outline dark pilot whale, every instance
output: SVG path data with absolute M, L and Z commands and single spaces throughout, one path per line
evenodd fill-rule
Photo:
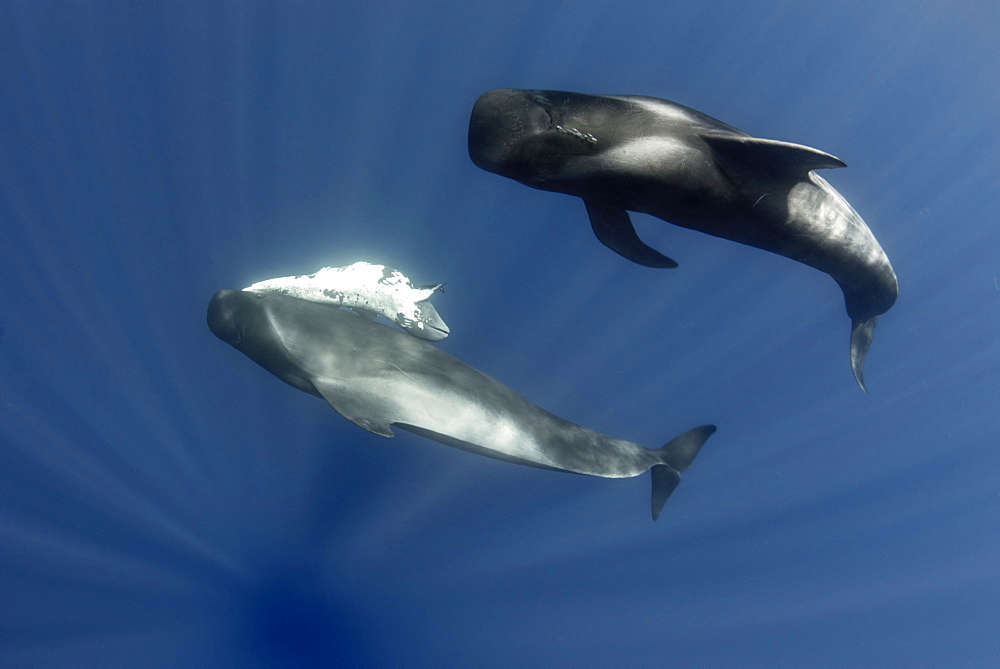
M 852 325 L 850 352 L 852 368 L 859 385 L 864 389 L 864 364 L 877 316 L 891 308 L 898 294 L 896 277 L 889 260 L 864 221 L 835 189 L 811 170 L 846 166 L 838 157 L 801 145 L 753 137 L 706 115 L 670 101 L 640 96 L 589 95 L 556 91 L 500 89 L 486 92 L 477 100 L 471 115 L 468 143 L 471 158 L 477 166 L 539 189 L 583 197 L 593 229 L 600 241 L 629 260 L 652 267 L 675 267 L 677 263 L 644 244 L 637 236 L 627 211 L 646 213 L 678 225 L 783 255 L 827 273 L 841 286 Z
M 326 400 L 337 412 L 358 426 L 382 436 L 392 437 L 391 425 L 464 450 L 524 465 L 609 478 L 634 477 L 652 469 L 652 511 L 654 519 L 705 441 L 717 430 L 711 425 L 690 430 L 656 450 L 599 433 L 557 417 L 534 404 L 501 383 L 422 340 L 323 303 L 309 301 L 278 293 L 221 290 L 210 300 L 207 319 L 212 332 L 288 384 Z

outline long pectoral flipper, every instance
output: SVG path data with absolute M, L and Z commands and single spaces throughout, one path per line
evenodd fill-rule
M 602 200 L 586 199 L 585 203 L 594 233 L 602 243 L 627 259 L 642 265 L 659 268 L 674 268 L 678 266 L 676 262 L 642 242 L 636 233 L 627 211 L 616 205 Z

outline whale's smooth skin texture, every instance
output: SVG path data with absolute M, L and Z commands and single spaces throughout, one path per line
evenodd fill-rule
M 634 262 L 653 267 L 677 267 L 677 263 L 644 244 L 635 233 L 627 211 L 642 212 L 681 226 L 783 255 L 829 274 L 841 286 L 852 325 L 850 352 L 852 369 L 859 385 L 865 390 L 864 366 L 877 316 L 889 310 L 898 296 L 897 278 L 887 256 L 863 220 L 834 188 L 811 170 L 846 166 L 839 158 L 803 145 L 756 138 L 695 110 L 666 100 L 643 96 L 589 95 L 560 91 L 501 89 L 486 92 L 477 100 L 471 115 L 468 140 L 470 157 L 477 166 L 539 189 L 583 197 L 593 230 L 602 243 Z
M 327 304 L 300 299 L 279 293 L 221 290 L 210 301 L 207 318 L 211 331 L 283 381 L 303 391 L 323 398 L 341 415 L 366 430 L 387 437 L 393 436 L 392 425 L 447 445 L 502 460 L 549 469 L 610 478 L 634 477 L 652 469 L 653 486 L 652 513 L 654 519 L 705 441 L 717 430 L 711 424 L 690 430 L 657 450 L 601 434 L 558 417 L 535 405 L 505 385 L 422 340 Z

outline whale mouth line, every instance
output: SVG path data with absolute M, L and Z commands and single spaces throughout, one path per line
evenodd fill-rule
M 416 335 L 421 338 L 433 342 L 438 342 L 446 338 L 450 335 L 450 330 L 446 325 L 443 327 L 439 327 L 427 324 L 423 331 L 423 335 Z

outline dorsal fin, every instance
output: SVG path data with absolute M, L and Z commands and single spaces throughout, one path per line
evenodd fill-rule
M 702 138 L 713 150 L 726 159 L 723 164 L 728 163 L 740 171 L 753 170 L 763 170 L 772 175 L 782 175 L 799 179 L 811 170 L 846 167 L 846 163 L 832 155 L 807 146 L 774 140 L 763 139 L 747 136 L 715 134 L 701 134 Z

